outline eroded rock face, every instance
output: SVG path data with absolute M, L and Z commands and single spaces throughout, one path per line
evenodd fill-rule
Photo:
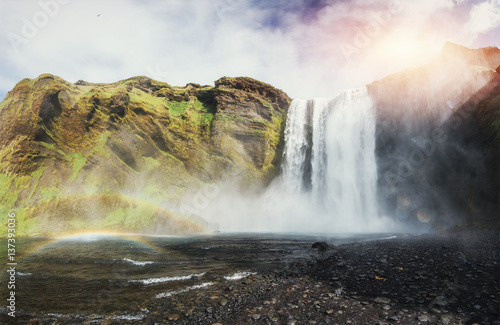
M 181 200 L 187 189 L 200 189 L 230 176 L 235 178 L 240 187 L 247 188 L 265 185 L 276 173 L 282 154 L 282 136 L 290 98 L 283 92 L 267 84 L 248 78 L 220 78 L 214 87 L 190 83 L 184 87 L 176 87 L 144 77 L 136 77 L 110 84 L 95 84 L 82 81 L 72 84 L 52 75 L 45 74 L 35 79 L 24 79 L 9 93 L 0 105 L 0 179 L 2 187 L 7 190 L 0 198 L 2 211 L 16 209 L 26 221 L 21 233 L 50 233 L 53 222 L 63 223 L 56 228 L 63 231 L 118 227 L 124 230 L 161 232 L 157 224 L 167 225 L 165 231 L 184 232 L 201 230 L 191 222 L 174 217 L 175 213 L 165 212 L 165 207 L 182 214 Z M 136 215 L 124 224 L 118 215 Z M 148 209 L 147 204 L 162 205 L 161 209 Z M 114 193 L 103 201 L 95 197 Z M 86 205 L 91 207 L 83 213 L 79 207 Z M 162 221 L 169 217 L 176 225 Z
M 496 68 L 500 63 L 500 50 L 496 48 L 472 50 L 447 42 L 439 58 L 424 66 L 410 69 L 392 75 L 368 85 L 368 91 L 375 103 L 377 114 L 377 145 L 378 186 L 382 213 L 397 216 L 413 224 L 428 227 L 446 227 L 455 224 L 477 224 L 493 226 L 498 223 L 498 190 L 500 186 L 500 167 L 498 163 L 500 134 L 500 107 L 498 82 L 500 78 Z

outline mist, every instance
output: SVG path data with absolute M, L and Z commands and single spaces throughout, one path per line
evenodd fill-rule
M 294 100 L 289 109 L 285 137 L 285 146 L 279 175 L 265 188 L 239 191 L 237 176 L 213 187 L 212 194 L 185 197 L 185 202 L 198 202 L 192 213 L 207 220 L 215 230 L 246 232 L 259 231 L 280 232 L 334 233 L 409 232 L 441 231 L 462 223 L 469 218 L 471 201 L 464 200 L 473 186 L 490 162 L 481 155 L 482 150 L 466 140 L 470 133 L 472 112 L 477 109 L 478 99 L 491 90 L 490 81 L 497 76 L 494 70 L 471 66 L 461 53 L 462 48 L 447 44 L 440 57 L 419 68 L 406 70 L 368 85 L 368 91 L 364 88 L 345 91 L 330 99 Z

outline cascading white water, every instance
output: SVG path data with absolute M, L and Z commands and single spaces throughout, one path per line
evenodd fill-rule
M 341 92 L 337 97 L 330 99 L 294 100 L 290 106 L 285 134 L 285 148 L 281 184 L 286 190 L 297 194 L 311 203 L 316 213 L 322 215 L 329 224 L 329 231 L 355 231 L 377 219 L 376 187 L 377 175 L 375 156 L 375 115 L 366 88 Z
M 221 231 L 242 231 L 336 233 L 385 232 L 390 231 L 389 223 L 377 216 L 376 191 L 377 171 L 375 159 L 375 115 L 366 88 L 346 91 L 332 99 L 294 100 L 289 108 L 285 136 L 285 148 L 281 176 L 271 183 L 264 192 L 254 196 L 236 194 L 232 187 L 211 201 L 211 205 L 206 211 L 207 220 L 221 224 Z

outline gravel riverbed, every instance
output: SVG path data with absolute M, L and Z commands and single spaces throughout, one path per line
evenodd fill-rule
M 143 302 L 133 311 L 128 310 L 108 315 L 68 315 L 46 314 L 23 312 L 13 319 L 2 312 L 0 322 L 7 324 L 381 324 L 500 324 L 500 234 L 495 231 L 469 231 L 400 237 L 374 241 L 337 245 L 317 245 L 320 249 L 312 248 L 310 257 L 275 269 L 266 269 L 239 279 L 208 278 L 206 283 Z

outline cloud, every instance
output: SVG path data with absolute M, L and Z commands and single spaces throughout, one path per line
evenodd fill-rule
M 469 21 L 465 24 L 464 28 L 465 32 L 469 34 L 474 38 L 478 36 L 479 34 L 487 32 L 500 26 L 500 0 L 490 0 L 488 1 L 479 3 L 473 7 L 470 13 Z
M 400 0 L 361 0 L 353 1 L 315 0 L 272 1 L 256 0 L 178 0 L 156 1 L 120 0 L 97 1 L 59 0 L 2 0 L 0 5 L 0 60 L 3 69 L 0 78 L 0 97 L 25 77 L 33 78 L 43 73 L 53 73 L 73 82 L 80 79 L 98 82 L 111 82 L 137 75 L 146 75 L 177 85 L 193 82 L 209 85 L 222 76 L 249 76 L 273 84 L 293 97 L 331 97 L 342 89 L 358 87 L 403 68 L 430 60 L 448 39 L 460 42 L 469 39 L 460 32 L 462 22 L 455 13 L 471 6 L 449 0 L 407 2 Z M 477 4 L 471 11 L 469 30 L 477 34 L 498 27 L 496 15 L 478 18 L 499 2 L 490 1 Z M 426 55 L 418 58 L 412 55 L 395 59 L 382 51 L 390 46 L 397 48 L 409 45 L 413 48 L 423 48 Z M 356 55 L 346 56 L 341 44 L 353 46 Z

